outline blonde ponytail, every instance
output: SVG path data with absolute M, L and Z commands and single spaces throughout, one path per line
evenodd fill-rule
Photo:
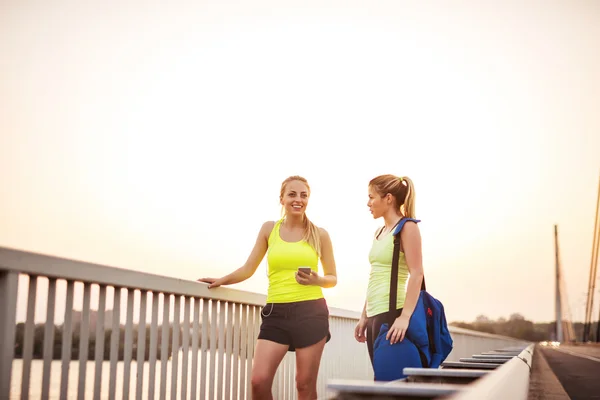
M 305 223 L 303 239 L 313 248 L 319 257 L 321 256 L 321 247 L 320 232 L 318 227 L 307 218 L 306 214 L 304 219 Z
M 414 185 L 411 179 L 407 177 L 402 177 L 400 181 L 406 183 L 407 191 L 406 196 L 404 200 L 404 204 L 400 207 L 403 212 L 404 216 L 410 218 L 416 218 L 415 209 L 415 194 Z

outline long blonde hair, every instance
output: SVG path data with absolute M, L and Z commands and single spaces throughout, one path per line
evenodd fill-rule
M 369 182 L 369 186 L 373 188 L 382 198 L 389 193 L 394 197 L 398 211 L 402 213 L 405 217 L 412 218 L 416 218 L 415 209 L 415 192 L 414 185 L 411 179 L 407 177 L 400 177 L 390 174 L 386 174 L 375 177 Z
M 321 255 L 321 244 L 319 228 L 313 223 L 309 219 L 305 213 L 303 218 L 304 226 L 303 240 L 305 240 L 315 251 L 320 258 Z M 280 200 L 283 198 L 287 184 L 293 181 L 299 181 L 306 185 L 310 197 L 310 187 L 306 179 L 300 176 L 290 176 L 283 181 L 281 186 L 280 195 Z M 284 213 L 285 218 L 285 211 L 282 209 L 282 213 Z

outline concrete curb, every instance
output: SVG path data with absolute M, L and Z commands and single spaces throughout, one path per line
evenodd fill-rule
M 557 400 L 570 399 L 570 398 L 549 365 L 538 344 L 536 346 L 532 362 L 532 372 L 531 372 L 529 389 L 528 400 Z

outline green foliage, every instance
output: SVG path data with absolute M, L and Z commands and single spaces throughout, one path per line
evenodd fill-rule
M 44 353 L 45 324 L 36 324 L 33 330 L 32 355 L 33 359 L 43 359 Z M 64 325 L 53 327 L 52 359 L 58 360 L 62 358 L 63 340 L 63 333 Z M 81 339 L 81 328 L 79 323 L 72 328 L 70 359 L 75 360 L 79 359 Z M 25 334 L 25 323 L 20 323 L 16 325 L 15 346 L 15 358 L 23 358 Z M 114 338 L 117 342 L 117 360 L 123 360 L 125 353 L 125 327 L 121 325 L 118 334 Z M 111 328 L 104 331 L 103 360 L 110 360 L 111 346 L 113 340 Z M 87 359 L 94 361 L 96 348 L 96 331 L 89 333 L 87 349 L 88 354 Z M 135 324 L 132 328 L 132 338 L 131 355 L 133 360 L 137 359 L 138 336 L 139 330 Z M 173 339 L 174 331 L 173 326 L 169 325 L 168 335 L 165 339 L 167 343 L 167 358 L 173 355 Z M 162 347 L 163 340 L 162 329 L 159 325 L 157 332 L 157 359 L 160 360 L 162 356 Z M 145 360 L 149 360 L 150 354 L 150 328 L 146 326 L 145 335 Z M 181 348 L 183 341 L 183 328 L 180 326 L 178 342 Z M 198 333 L 198 348 L 201 349 L 201 329 Z M 190 331 L 188 347 L 192 349 L 192 335 Z M 206 338 L 209 347 L 211 338 Z

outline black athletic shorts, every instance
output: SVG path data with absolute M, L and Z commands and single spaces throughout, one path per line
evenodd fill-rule
M 288 303 L 267 303 L 263 308 L 261 312 L 262 321 L 258 338 L 271 341 L 289 346 L 288 351 L 295 351 L 296 348 L 302 348 L 310 346 L 317 343 L 326 337 L 328 342 L 331 337 L 329 330 L 329 312 L 325 298 L 320 299 Z

